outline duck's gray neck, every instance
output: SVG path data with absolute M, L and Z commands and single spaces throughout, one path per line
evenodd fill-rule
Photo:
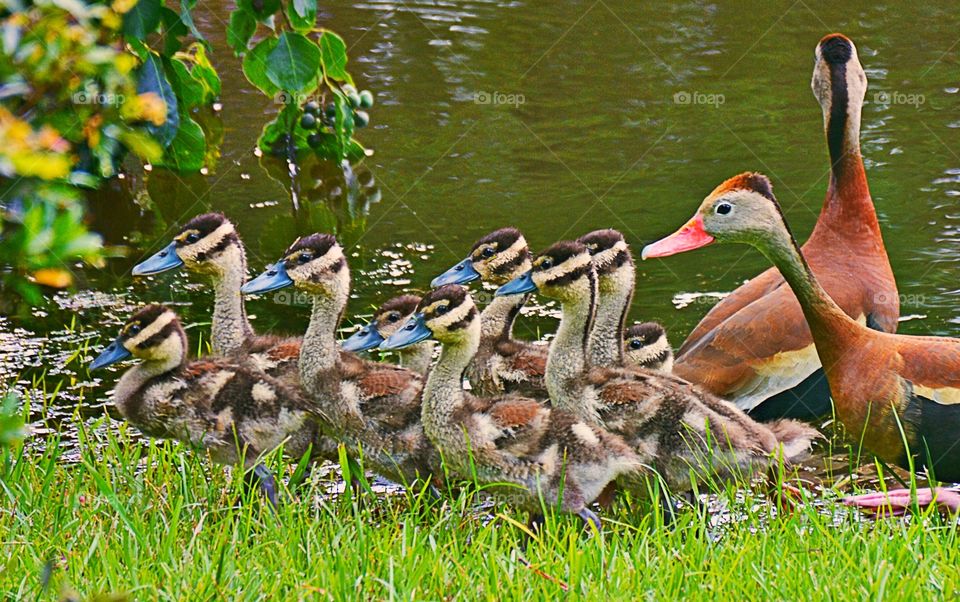
M 185 346 L 171 337 L 166 344 L 170 346 L 170 352 L 165 359 L 145 361 L 128 369 L 119 380 L 114 390 L 114 403 L 125 419 L 135 424 L 139 421 L 140 413 L 131 410 L 133 406 L 139 406 L 144 392 L 143 387 L 154 378 L 166 375 L 181 367 L 186 361 Z
M 551 343 L 547 361 L 545 378 L 547 390 L 553 405 L 580 414 L 583 408 L 584 375 L 590 367 L 587 361 L 587 347 L 595 316 L 597 287 L 595 275 L 591 270 L 587 284 L 582 285 L 587 290 L 581 291 L 561 301 L 562 316 L 554 341 Z
M 462 386 L 463 374 L 479 347 L 480 331 L 480 322 L 474 321 L 464 332 L 465 337 L 458 342 L 443 344 L 438 362 L 429 373 L 423 391 L 422 420 L 425 432 L 430 439 L 436 442 L 442 447 L 462 447 L 464 436 L 461 425 L 454 422 L 453 417 L 454 412 L 465 404 L 465 396 Z
M 420 374 L 426 374 L 432 360 L 435 346 L 435 341 L 429 340 L 411 346 L 402 350 L 398 353 L 400 366 L 407 369 Z
M 528 299 L 530 295 L 509 295 L 496 297 L 485 307 L 481 314 L 481 343 L 496 342 L 512 338 L 512 329 L 521 308 Z
M 226 269 L 214 277 L 215 296 L 211 332 L 212 350 L 217 354 L 227 354 L 239 351 L 253 334 L 253 330 L 249 323 L 240 289 L 246 278 L 246 262 L 243 248 L 236 246 L 232 246 L 224 251 L 224 255 L 229 255 Z
M 598 278 L 599 291 L 595 321 L 591 334 L 588 348 L 590 364 L 596 366 L 620 366 L 624 365 L 623 334 L 627 315 L 633 299 L 635 283 L 635 273 L 631 262 L 622 266 L 610 274 Z
M 336 338 L 336 328 L 346 303 L 333 296 L 316 294 L 311 296 L 313 301 L 310 321 L 302 342 L 299 363 L 301 384 L 310 395 L 319 401 L 332 401 L 340 396 L 340 380 L 338 372 L 339 356 Z

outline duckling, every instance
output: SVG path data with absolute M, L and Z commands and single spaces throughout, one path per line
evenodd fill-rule
M 229 358 L 216 358 L 187 361 L 187 336 L 175 312 L 162 305 L 153 304 L 140 309 L 124 325 L 120 334 L 89 366 L 91 372 L 134 356 L 143 361 L 125 371 L 114 388 L 114 401 L 121 415 L 145 434 L 152 437 L 176 439 L 194 448 L 207 451 L 215 462 L 226 464 L 243 463 L 248 469 L 257 464 L 260 455 L 284 444 L 284 452 L 292 458 L 301 458 L 321 436 L 319 408 L 294 388 Z M 277 496 L 273 478 L 261 464 L 253 470 L 271 503 L 276 506 Z
M 513 392 L 529 396 L 544 397 L 547 391 L 543 379 L 546 367 L 547 347 L 513 339 L 513 326 L 528 296 L 494 298 L 481 313 L 482 335 L 479 349 L 465 373 L 474 391 L 480 395 L 488 396 L 504 392 Z M 479 279 L 499 287 L 530 269 L 530 252 L 526 241 L 519 230 L 509 227 L 494 231 L 477 241 L 466 258 L 433 280 L 431 286 L 438 287 L 444 284 L 464 284 Z
M 184 225 L 170 243 L 154 255 L 135 266 L 132 271 L 133 276 L 152 275 L 183 267 L 192 272 L 208 276 L 214 286 L 214 308 L 211 327 L 211 347 L 215 355 L 233 355 L 244 358 L 269 375 L 286 380 L 292 386 L 296 385 L 300 340 L 297 338 L 255 333 L 248 319 L 240 289 L 247 276 L 246 250 L 233 223 L 221 213 L 207 213 L 195 217 Z
M 805 456 L 818 433 L 811 427 L 785 420 L 774 429 L 756 423 L 731 404 L 709 395 L 675 376 L 636 369 L 589 366 L 587 347 L 596 309 L 597 280 L 589 252 L 580 242 L 564 241 L 551 246 L 536 258 L 530 271 L 499 289 L 497 295 L 525 294 L 535 291 L 561 302 L 562 318 L 549 354 L 545 379 L 553 406 L 572 412 L 586 422 L 604 427 L 624 438 L 642 458 L 653 458 L 652 464 L 671 490 L 682 493 L 692 486 L 691 471 L 697 480 L 728 479 L 752 475 L 771 466 L 780 451 L 789 463 Z M 778 441 L 777 432 L 784 434 L 784 440 Z
M 300 382 L 305 390 L 319 406 L 327 421 L 333 426 L 336 437 L 346 445 L 349 455 L 356 457 L 361 449 L 366 465 L 387 479 L 408 485 L 424 479 L 427 483 L 439 461 L 436 451 L 426 438 L 420 420 L 423 379 L 421 375 L 400 367 L 361 359 L 352 353 L 337 349 L 336 331 L 350 295 L 350 275 L 346 258 L 335 238 L 328 234 L 314 234 L 295 241 L 285 253 L 282 259 L 242 287 L 244 294 L 264 293 L 293 285 L 312 297 L 313 303 L 311 318 L 300 349 L 299 364 Z
M 625 324 L 635 291 L 635 264 L 629 246 L 621 232 L 611 229 L 592 231 L 576 240 L 588 248 L 598 283 L 598 296 L 595 319 L 588 346 L 590 364 L 596 366 L 613 366 L 636 365 L 655 361 L 657 370 L 669 373 L 672 367 L 672 352 L 662 326 L 653 321 L 642 334 L 652 337 L 647 341 L 644 335 L 627 339 L 631 349 L 625 349 Z M 651 366 L 639 365 L 645 369 Z M 646 347 L 655 343 L 656 347 Z
M 624 334 L 624 349 L 626 365 L 670 374 L 672 371 L 673 353 L 664 329 L 662 325 L 656 322 L 646 322 L 642 323 L 635 323 L 627 328 Z
M 346 351 L 357 353 L 374 349 L 387 338 L 401 327 L 414 312 L 421 299 L 418 295 L 405 294 L 390 299 L 378 308 L 370 322 L 342 343 L 341 348 Z M 427 340 L 398 351 L 398 365 L 421 374 L 426 374 L 433 358 L 434 342 Z
M 482 320 L 468 291 L 460 285 L 448 284 L 428 293 L 421 302 L 415 315 L 381 345 L 385 349 L 396 349 L 433 337 L 442 344 L 440 359 L 428 375 L 423 395 L 422 422 L 427 435 L 442 452 L 446 466 L 464 478 L 473 479 L 536 514 L 544 502 L 578 516 L 586 523 L 599 529 L 599 519 L 588 507 L 612 480 L 624 475 L 641 473 L 645 465 L 622 439 L 597 426 L 587 424 L 571 412 L 550 407 L 536 400 L 507 394 L 496 397 L 479 397 L 463 391 L 461 376 L 480 347 L 483 331 Z

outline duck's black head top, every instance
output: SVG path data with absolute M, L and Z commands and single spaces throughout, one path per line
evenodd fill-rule
M 119 335 L 94 361 L 90 366 L 91 370 L 106 366 L 133 356 L 148 362 L 157 362 L 165 364 L 180 364 L 185 359 L 187 344 L 186 336 L 175 312 L 162 305 L 152 304 L 140 309 L 126 321 Z
M 645 247 L 642 254 L 643 259 L 666 256 L 703 247 L 715 241 L 745 243 L 762 249 L 771 244 L 784 245 L 795 244 L 774 194 L 770 180 L 760 173 L 745 172 L 725 181 L 706 197 L 695 216 L 675 233 Z
M 508 227 L 494 231 L 477 241 L 466 258 L 432 280 L 431 285 L 437 287 L 447 284 L 466 284 L 479 278 L 485 281 L 499 286 L 526 272 L 530 266 L 530 254 L 527 243 L 520 231 L 515 228 Z
M 586 247 L 592 258 L 593 265 L 598 277 L 602 279 L 623 271 L 628 271 L 633 274 L 634 264 L 629 246 L 621 232 L 611 229 L 603 229 L 594 231 L 580 237 L 577 241 Z
M 478 311 L 467 289 L 462 286 L 450 284 L 435 289 L 423 297 L 417 309 L 417 314 L 422 314 L 422 321 L 430 331 L 433 337 L 442 343 L 460 342 L 471 334 L 479 335 L 479 326 Z
M 380 335 L 385 339 L 398 330 L 416 311 L 418 306 L 422 299 L 416 295 L 406 294 L 392 298 L 380 306 L 375 314 L 372 321 Z
M 544 296 L 566 302 L 587 299 L 592 295 L 591 291 L 596 285 L 596 277 L 592 263 L 592 258 L 586 246 L 576 241 L 562 241 L 554 244 L 542 252 L 534 259 L 531 274 L 531 278 L 537 289 Z
M 185 224 L 166 247 L 146 260 L 134 267 L 133 275 L 149 275 L 172 269 L 182 265 L 193 272 L 221 275 L 233 270 L 241 274 L 246 270 L 245 252 L 234 225 L 221 213 L 207 213 L 195 217 Z
M 263 273 L 244 285 L 241 290 L 245 293 L 262 293 L 293 285 L 309 293 L 334 298 L 345 304 L 349 295 L 350 279 L 347 261 L 342 249 L 332 234 L 317 233 L 297 239 L 285 252 L 282 258 Z
M 858 58 L 856 47 L 850 39 L 839 33 L 832 33 L 821 39 L 815 50 L 815 64 L 810 88 L 821 105 L 828 134 L 831 153 L 843 152 L 841 145 L 845 131 L 850 135 L 859 133 L 860 114 L 867 88 L 867 78 Z M 848 129 L 848 124 L 856 126 Z

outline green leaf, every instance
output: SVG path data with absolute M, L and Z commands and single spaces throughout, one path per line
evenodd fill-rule
M 203 167 L 204 156 L 206 147 L 204 133 L 199 124 L 187 115 L 182 115 L 180 127 L 175 138 L 166 151 L 159 165 L 180 171 L 196 171 Z
M 294 29 L 299 32 L 304 33 L 311 31 L 315 25 L 317 17 L 317 4 L 316 0 L 289 0 L 286 6 L 286 12 L 289 20 Z
M 203 84 L 195 79 L 183 61 L 178 59 L 163 58 L 166 74 L 177 97 L 181 110 L 188 110 L 202 104 L 205 99 L 205 89 Z
M 160 58 L 154 54 L 150 54 L 139 70 L 137 93 L 154 92 L 165 101 L 167 109 L 167 120 L 162 126 L 148 125 L 148 129 L 164 147 L 168 146 L 176 136 L 180 121 L 176 96 L 164 73 L 163 66 Z
M 154 31 L 160 25 L 161 15 L 162 0 L 139 0 L 132 9 L 123 15 L 123 19 L 122 30 L 125 36 L 140 40 L 144 40 L 146 36 Z
M 258 146 L 266 152 L 273 154 L 285 153 L 288 136 L 292 134 L 294 138 L 293 142 L 296 148 L 306 148 L 306 138 L 303 130 L 297 127 L 301 114 L 301 108 L 295 103 L 287 103 L 281 110 L 275 119 L 265 125 L 258 140 Z
M 272 37 L 268 37 L 259 43 L 245 55 L 242 67 L 247 80 L 268 96 L 274 96 L 280 89 L 268 78 L 266 73 L 268 57 L 278 44 L 278 40 Z
M 338 35 L 329 31 L 325 31 L 321 36 L 318 43 L 320 48 L 322 65 L 326 77 L 338 81 L 352 83 L 352 79 L 346 70 L 347 57 L 346 46 L 342 38 Z
M 221 80 L 215 69 L 207 56 L 206 47 L 199 44 L 195 44 L 194 63 L 191 73 L 195 80 L 199 82 L 204 88 L 204 102 L 210 103 L 219 96 L 221 92 Z
M 237 7 L 251 13 L 260 21 L 266 21 L 276 13 L 280 8 L 281 3 L 280 0 L 238 0 Z
M 334 96 L 336 111 L 336 121 L 334 131 L 336 135 L 338 143 L 338 160 L 342 160 L 346 157 L 349 144 L 353 134 L 354 129 L 353 110 L 349 100 L 343 94 L 336 92 Z
M 187 35 L 188 30 L 177 13 L 166 7 L 162 7 L 160 11 L 163 28 L 162 38 L 163 42 L 163 56 L 171 56 L 181 49 L 182 46 L 181 37 Z
M 181 0 L 180 5 L 180 18 L 183 24 L 189 31 L 192 36 L 198 41 L 205 45 L 208 44 L 205 38 L 195 25 L 192 17 L 191 10 L 196 3 L 188 0 Z
M 227 42 L 234 51 L 237 56 L 241 55 L 247 51 L 249 41 L 256 29 L 257 23 L 256 19 L 252 13 L 241 9 L 238 9 L 231 12 L 229 23 L 227 30 Z
M 276 46 L 267 56 L 266 75 L 272 83 L 282 90 L 293 92 L 303 92 L 316 89 L 320 65 L 320 52 L 315 44 L 301 34 L 289 32 L 284 32 L 280 37 Z

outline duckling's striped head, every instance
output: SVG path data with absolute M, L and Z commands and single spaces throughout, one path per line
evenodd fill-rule
M 672 351 L 664 328 L 659 323 L 653 322 L 636 323 L 627 328 L 624 333 L 625 360 L 628 365 L 633 365 L 648 369 L 661 370 L 668 372 L 672 370 Z
M 616 230 L 610 229 L 592 231 L 576 240 L 585 246 L 591 255 L 593 266 L 598 278 L 601 291 L 618 284 L 632 288 L 635 278 L 633 257 L 623 234 Z
M 534 259 L 530 277 L 541 295 L 564 302 L 591 299 L 595 293 L 596 277 L 592 262 L 592 258 L 586 246 L 576 241 L 561 241 L 546 249 Z
M 132 356 L 149 362 L 180 363 L 185 358 L 187 345 L 186 335 L 175 313 L 164 305 L 152 304 L 140 309 L 126 321 L 119 335 L 100 355 L 90 366 L 91 370 L 117 362 Z
M 392 298 L 380 306 L 374 316 L 372 322 L 381 337 L 387 338 L 399 329 L 416 311 L 418 306 L 422 299 L 416 295 L 405 294 Z
M 485 236 L 476 242 L 471 251 L 470 256 L 474 269 L 478 272 L 483 280 L 498 286 L 510 281 L 530 269 L 531 265 L 531 255 L 526 240 L 518 229 L 511 227 L 507 227 L 495 231 Z
M 165 247 L 147 259 L 135 265 L 131 273 L 135 276 L 156 274 L 183 266 L 194 272 L 216 275 L 222 275 L 232 270 L 242 273 L 247 269 L 244 249 L 234 226 L 222 213 L 207 213 L 195 217 L 183 226 L 171 242 Z
M 467 289 L 459 285 L 452 284 L 443 286 L 432 291 L 423 297 L 417 309 L 417 313 L 423 316 L 422 320 L 432 333 L 434 338 L 443 343 L 461 341 L 471 334 L 479 335 L 480 322 L 478 318 L 478 311 L 474 302 Z
M 859 126 L 862 107 L 867 88 L 867 78 L 858 58 L 856 47 L 850 39 L 838 32 L 826 36 L 820 40 L 815 51 L 815 65 L 811 83 L 811 87 L 822 108 L 832 162 L 836 163 L 843 155 L 844 143 L 858 143 L 858 140 L 846 140 L 852 136 L 859 137 Z

